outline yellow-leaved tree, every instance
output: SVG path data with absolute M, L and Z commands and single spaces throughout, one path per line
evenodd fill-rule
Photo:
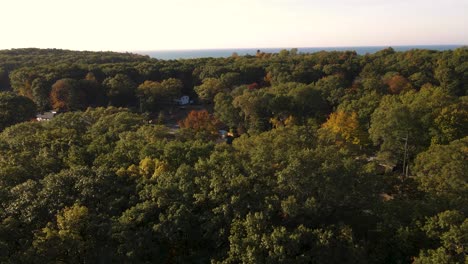
M 88 208 L 75 203 L 72 207 L 66 207 L 56 215 L 56 222 L 48 222 L 46 226 L 40 231 L 35 234 L 33 243 L 33 247 L 37 254 L 47 262 L 58 262 L 56 260 L 71 259 L 78 263 L 87 263 L 93 256 L 89 253 L 95 246 L 92 234 L 96 231 L 91 229 L 91 217 Z
M 367 141 L 367 134 L 362 128 L 359 122 L 357 113 L 353 112 L 349 113 L 342 111 L 338 111 L 331 114 L 326 122 L 322 126 L 319 134 L 321 139 L 325 141 L 332 142 L 340 146 L 349 145 L 365 145 Z

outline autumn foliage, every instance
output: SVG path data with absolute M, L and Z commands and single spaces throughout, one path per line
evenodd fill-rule
M 338 145 L 342 145 L 346 143 L 354 145 L 358 145 L 362 144 L 365 140 L 365 133 L 361 128 L 359 122 L 357 114 L 355 112 L 349 113 L 342 111 L 338 111 L 331 114 L 326 122 L 322 126 L 322 134 L 333 141 Z
M 221 123 L 217 118 L 210 114 L 206 110 L 196 111 L 194 110 L 189 113 L 185 119 L 178 122 L 180 128 L 187 128 L 192 129 L 198 132 L 204 131 L 209 133 L 213 135 L 217 135 Z
M 398 94 L 404 91 L 407 91 L 412 89 L 411 83 L 404 77 L 400 75 L 395 75 L 384 82 L 388 85 L 388 91 L 392 94 Z
M 52 89 L 50 94 L 50 98 L 51 104 L 53 109 L 59 109 L 65 111 L 75 110 L 80 108 L 85 102 L 85 95 L 83 91 L 78 87 L 78 83 L 75 79 L 70 79 L 64 78 L 66 79 L 61 79 L 57 81 L 52 85 Z

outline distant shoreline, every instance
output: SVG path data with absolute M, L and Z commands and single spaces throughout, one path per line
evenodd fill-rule
M 229 49 L 201 49 L 179 50 L 164 50 L 142 51 L 132 51 L 132 53 L 147 55 L 153 58 L 168 60 L 175 59 L 189 59 L 200 58 L 215 57 L 213 58 L 230 57 L 233 53 L 237 53 L 240 56 L 251 55 L 255 55 L 257 50 L 269 53 L 276 53 L 285 49 L 289 50 L 294 47 L 285 47 L 283 48 L 237 48 Z M 413 49 L 423 49 L 443 51 L 446 50 L 451 50 L 465 46 L 463 45 L 409 45 L 407 46 L 361 46 L 339 47 L 297 47 L 298 53 L 310 53 L 322 51 L 356 51 L 358 54 L 363 55 L 367 53 L 374 53 L 386 48 L 391 47 L 396 51 L 405 51 Z

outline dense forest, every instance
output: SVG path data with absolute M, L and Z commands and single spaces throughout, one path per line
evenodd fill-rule
M 415 50 L 396 52 L 390 47 L 373 54 L 359 55 L 352 51 L 303 54 L 294 49 L 272 54 L 259 51 L 255 55 L 179 60 L 160 60 L 129 53 L 68 51 L 64 50 L 17 49 L 0 51 L 0 263 L 467 263 L 468 241 L 468 53 L 467 47 L 449 51 Z M 36 122 L 36 114 L 52 110 L 59 112 L 50 121 Z M 174 101 L 185 94 L 193 98 L 193 104 L 181 106 Z M 223 138 L 219 130 L 230 131 Z

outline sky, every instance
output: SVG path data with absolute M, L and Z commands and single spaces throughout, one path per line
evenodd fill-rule
M 0 30 L 1 34 L 0 49 L 23 48 L 29 47 L 103 51 L 132 51 L 198 49 L 249 48 L 369 46 L 468 44 L 468 0 L 130 0 L 5 0 L 0 3 Z

